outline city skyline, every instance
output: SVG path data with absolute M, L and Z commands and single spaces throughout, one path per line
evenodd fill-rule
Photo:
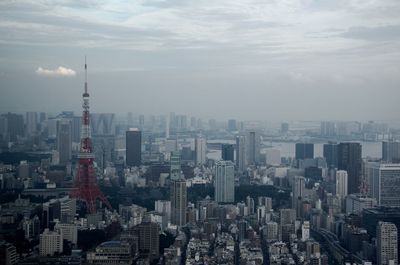
M 81 66 L 84 55 L 89 56 L 91 89 L 95 92 L 92 101 L 94 112 L 129 112 L 155 114 L 173 111 L 227 119 L 233 116 L 239 119 L 272 120 L 359 120 L 396 120 L 399 76 L 399 38 L 400 20 L 398 14 L 400 3 L 391 0 L 362 2 L 356 1 L 258 1 L 242 0 L 234 3 L 222 1 L 143 1 L 132 3 L 69 2 L 54 4 L 38 1 L 2 2 L 0 7 L 2 40 L 1 44 L 0 71 L 2 90 L 1 111 L 39 111 L 54 112 L 64 109 L 78 111 L 80 107 L 74 96 L 79 92 L 84 75 Z M 47 100 L 54 97 L 64 100 Z

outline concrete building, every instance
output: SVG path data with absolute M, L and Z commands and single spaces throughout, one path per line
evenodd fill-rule
M 75 224 L 69 224 L 61 223 L 57 223 L 54 228 L 55 231 L 59 233 L 62 237 L 63 240 L 66 240 L 70 242 L 74 245 L 77 246 L 78 238 L 78 226 Z
M 186 224 L 186 218 L 187 196 L 187 190 L 186 181 L 184 180 L 174 180 L 172 181 L 171 182 L 170 190 L 171 212 L 171 223 L 175 225 L 182 226 Z
M 128 242 L 116 241 L 109 241 L 101 243 L 98 247 L 96 247 L 95 251 L 89 252 L 87 254 L 87 262 L 90 264 L 111 264 L 128 265 L 132 264 L 133 258 L 131 254 L 131 247 Z
M 371 198 L 367 196 L 360 194 L 351 194 L 346 197 L 345 209 L 347 214 L 356 213 L 360 213 L 365 209 L 367 209 L 375 207 L 377 203 L 375 198 Z
M 377 226 L 377 265 L 393 265 L 398 264 L 398 233 L 396 225 L 392 223 L 386 222 L 379 222 Z
M 400 164 L 385 164 L 377 162 L 367 162 L 365 165 L 365 170 L 366 180 L 368 184 L 368 191 L 369 195 L 377 200 L 378 205 L 382 206 L 393 207 L 400 207 Z
M 235 198 L 234 191 L 234 185 L 235 181 L 234 176 L 234 164 L 230 161 L 218 161 L 216 164 L 215 183 L 214 181 L 215 193 L 215 202 L 223 202 L 225 203 L 230 202 L 234 202 Z
M 206 160 L 206 152 L 207 150 L 206 139 L 202 137 L 199 137 L 195 139 L 195 162 L 197 165 L 201 164 L 205 164 Z
M 13 265 L 18 263 L 18 257 L 15 246 L 9 243 L 4 241 L 0 241 L 0 264 L 5 265 Z
M 258 164 L 260 159 L 260 148 L 261 146 L 260 137 L 259 133 L 258 133 L 254 131 L 249 131 L 251 132 L 248 132 L 246 141 L 247 143 L 247 163 L 252 164 Z
M 344 199 L 348 194 L 348 190 L 347 186 L 348 182 L 348 176 L 346 171 L 344 170 L 338 170 L 336 173 L 336 195 L 337 195 L 342 199 Z
M 400 163 L 400 142 L 396 141 L 386 141 L 382 142 L 382 159 L 384 162 L 391 163 Z
M 53 231 L 48 230 L 50 229 L 45 229 L 43 233 L 40 236 L 39 251 L 41 256 L 48 256 L 46 255 L 52 256 L 57 253 L 62 253 L 63 249 L 63 238 L 61 234 L 57 232 Z

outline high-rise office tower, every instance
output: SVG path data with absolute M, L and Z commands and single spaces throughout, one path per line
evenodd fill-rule
M 248 134 L 248 138 L 246 141 L 248 145 L 247 152 L 247 163 L 253 164 L 257 164 L 259 163 L 260 153 L 260 147 L 261 143 L 260 142 L 260 138 L 258 133 L 254 131 L 250 131 Z
M 237 131 L 237 129 L 236 120 L 232 119 L 231 119 L 229 120 L 228 121 L 228 131 L 233 132 L 233 131 Z
M 24 135 L 24 126 L 23 115 L 11 113 L 9 112 L 10 113 L 0 115 L 4 118 L 4 129 L 2 130 L 5 130 L 4 134 L 6 135 L 2 136 L 8 140 L 8 141 L 13 142 L 17 141 L 18 137 L 20 136 L 20 137 Z
M 382 159 L 384 162 L 393 163 L 400 163 L 400 142 L 390 141 L 386 141 L 382 142 Z
M 141 132 L 139 129 L 135 128 L 130 128 L 126 133 L 126 165 L 129 166 L 140 166 L 141 164 Z
M 343 199 L 347 196 L 348 192 L 348 175 L 346 171 L 344 170 L 338 170 L 336 173 L 336 195 Z
M 229 161 L 227 160 L 234 162 L 234 145 L 230 144 L 222 144 L 221 147 L 221 152 L 222 160 Z
M 293 208 L 296 212 L 296 216 L 300 217 L 301 216 L 302 204 L 304 198 L 305 188 L 305 178 L 301 176 L 295 176 L 293 181 L 292 190 L 292 210 Z
M 215 202 L 221 202 L 225 203 L 230 202 L 234 202 L 234 181 L 235 183 L 234 176 L 234 164 L 230 161 L 218 161 L 216 164 L 215 183 L 214 181 L 215 193 Z
M 27 112 L 26 115 L 26 131 L 28 136 L 32 136 L 37 134 L 38 124 L 38 116 L 37 112 Z
M 382 206 L 391 207 L 400 207 L 400 164 L 385 164 L 377 162 L 367 162 L 365 165 L 365 174 L 366 180 L 368 184 L 368 194 L 373 198 L 377 200 L 378 205 Z
M 64 165 L 70 162 L 72 154 L 72 134 L 71 121 L 68 119 L 61 119 L 58 124 L 57 133 L 57 150 L 59 153 L 59 163 Z
M 332 142 L 330 142 L 328 143 L 323 145 L 323 157 L 325 158 L 328 167 L 332 167 L 337 168 L 337 144 Z
M 246 157 L 246 140 L 245 136 L 241 135 L 237 135 L 236 138 L 236 165 L 237 169 L 239 172 L 243 172 L 246 168 L 247 164 Z
M 387 222 L 378 222 L 377 229 L 377 265 L 393 265 L 398 264 L 398 237 L 397 228 L 395 224 Z
M 159 258 L 159 239 L 160 229 L 158 224 L 152 222 L 144 221 L 136 227 L 134 228 L 136 229 L 139 236 L 139 252 L 148 255 L 148 256 L 151 262 Z
M 197 165 L 201 164 L 205 164 L 206 160 L 206 149 L 207 151 L 206 139 L 202 137 L 197 137 L 195 140 L 195 161 Z
M 340 143 L 338 146 L 338 169 L 347 171 L 348 177 L 348 194 L 357 193 L 359 192 L 359 188 L 361 184 L 362 164 L 362 148 L 360 143 L 345 142 L 347 143 Z
M 297 160 L 308 159 L 313 159 L 314 157 L 314 144 L 310 143 L 296 143 L 295 148 L 295 157 Z
M 187 196 L 187 190 L 186 181 L 181 174 L 180 156 L 180 152 L 174 152 L 171 158 L 170 179 L 170 190 L 171 212 L 171 223 L 175 225 L 182 226 L 186 224 L 186 218 Z

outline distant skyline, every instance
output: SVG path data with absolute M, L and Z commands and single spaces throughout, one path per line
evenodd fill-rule
M 133 113 L 151 115 L 166 114 L 173 112 L 204 117 L 212 117 L 218 120 L 233 118 L 241 120 L 399 120 L 400 76 L 400 4 L 399 0 L 259 0 L 215 1 L 195 0 L 84 1 L 58 1 L 32 0 L 10 1 L 0 1 L 0 112 L 42 111 L 55 113 L 65 109 L 80 112 L 84 78 L 84 55 L 88 57 L 88 78 L 92 112 Z

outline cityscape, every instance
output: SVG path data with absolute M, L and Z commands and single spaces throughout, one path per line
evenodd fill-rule
M 235 4 L 222 1 L 142 1 L 138 3 L 98 3 L 94 1 L 66 1 L 62 3 L 39 1 L 5 1 L 1 3 L 0 46 L 0 265 L 58 264 L 87 265 L 94 264 L 149 265 L 399 265 L 400 243 L 400 120 L 398 116 L 400 39 L 388 37 L 378 45 L 341 42 L 336 38 L 348 38 L 344 32 L 340 34 L 328 17 L 338 19 L 337 28 L 347 24 L 352 37 L 375 43 L 392 31 L 398 34 L 400 4 L 395 1 L 351 1 L 332 4 L 327 1 L 239 1 Z M 296 28 L 302 35 L 296 48 L 283 45 L 288 51 L 282 52 L 260 35 L 258 42 L 230 39 L 233 28 L 221 28 L 220 21 L 235 24 L 244 37 L 258 38 L 253 29 L 274 28 L 284 36 L 294 36 Z M 281 64 L 288 63 L 287 70 L 299 69 L 311 75 L 291 72 L 292 79 L 280 74 Z M 250 66 L 242 51 L 253 49 L 260 56 Z M 334 83 L 314 77 L 337 68 Z M 137 55 L 137 64 L 147 61 L 140 70 L 134 62 L 127 66 L 124 57 L 130 56 Z M 117 72 L 120 79 L 115 83 L 105 80 L 113 74 Z M 317 38 L 333 38 L 332 46 L 321 48 L 327 43 Z M 342 55 L 345 49 L 355 49 L 357 54 Z M 30 63 L 41 58 L 43 63 L 32 68 Z M 71 66 L 55 66 L 59 61 L 70 62 Z M 298 58 L 305 59 L 303 67 L 296 67 Z M 317 91 L 313 88 L 327 84 L 326 91 Z M 365 27 L 372 25 L 374 30 L 369 36 Z M 172 30 L 168 35 L 159 20 Z M 212 32 L 222 40 L 214 43 Z M 303 51 L 314 48 L 315 56 Z M 385 17 L 371 15 L 380 10 Z M 66 44 L 58 43 L 63 33 Z M 269 57 L 273 62 L 259 63 Z M 317 58 L 328 57 L 322 64 Z M 344 57 L 352 64 L 340 62 Z M 167 57 L 172 63 L 161 63 Z M 367 65 L 376 67 L 375 74 Z M 23 74 L 28 67 L 33 73 Z M 276 21 L 259 20 L 270 17 Z

